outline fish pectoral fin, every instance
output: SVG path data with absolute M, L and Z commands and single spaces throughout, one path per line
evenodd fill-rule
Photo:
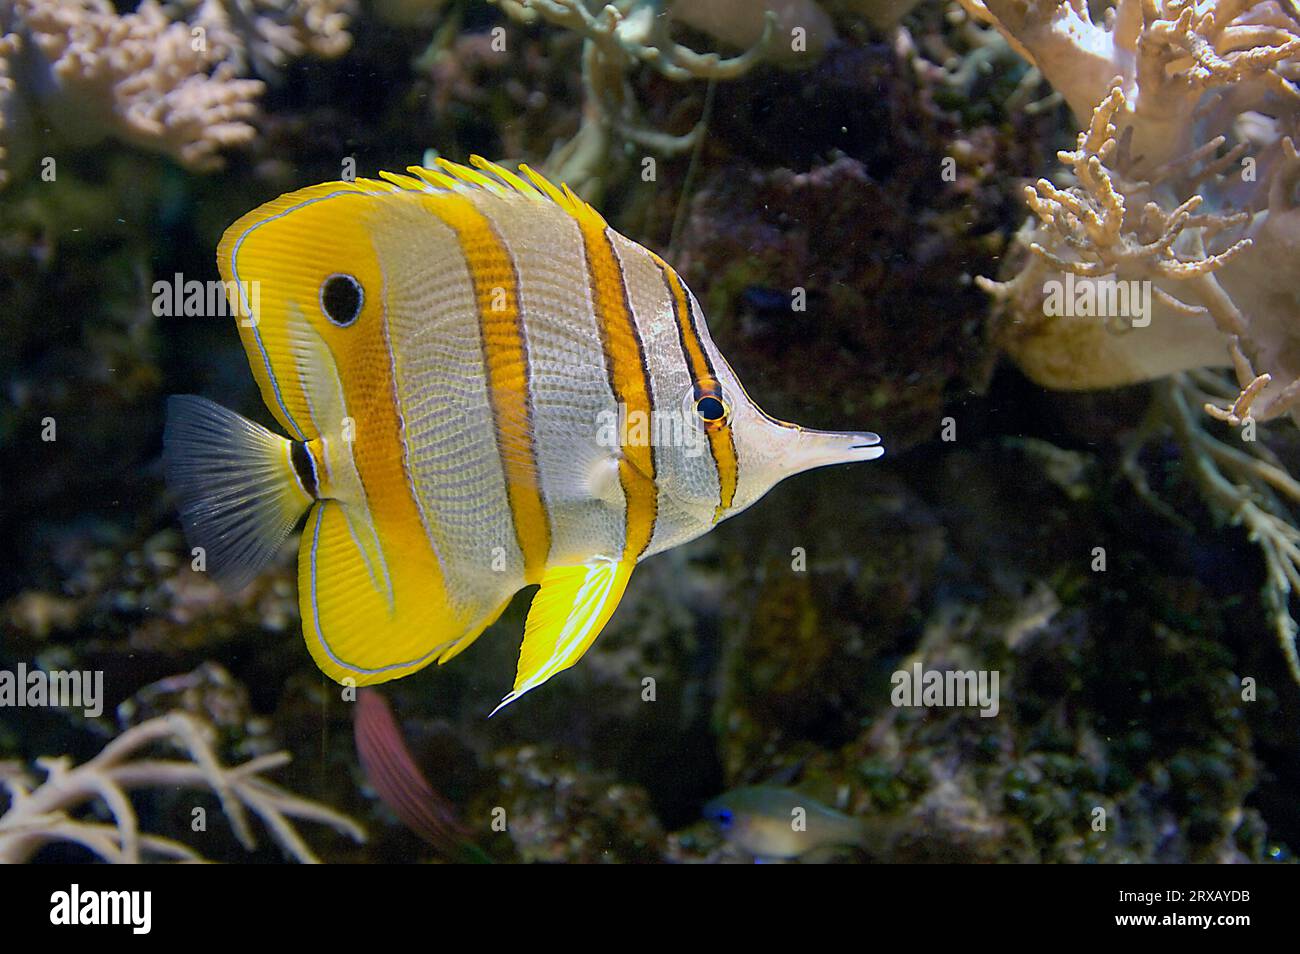
M 623 595 L 634 565 L 631 561 L 600 560 L 580 565 L 549 567 L 543 576 L 540 589 L 534 598 L 527 618 L 514 687 L 494 710 L 493 714 L 558 673 L 574 665 L 589 648 L 609 620 Z
M 602 454 L 591 463 L 587 480 L 586 495 L 611 505 L 621 507 L 623 500 L 623 493 L 619 473 L 619 458 L 612 454 Z
M 286 309 L 284 325 L 284 339 L 305 400 L 311 433 L 316 436 L 338 436 L 342 434 L 347 411 L 345 395 L 337 363 L 320 333 L 313 328 L 297 304 L 292 302 Z

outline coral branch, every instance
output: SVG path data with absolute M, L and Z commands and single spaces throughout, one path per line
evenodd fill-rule
M 308 55 L 329 58 L 340 56 L 349 49 L 352 41 L 347 29 L 356 6 L 355 0 L 167 0 L 165 6 L 172 19 L 185 21 L 190 27 L 203 29 L 216 57 L 244 74 L 251 70 L 263 78 L 272 79 L 293 59 Z
M 1300 221 L 1293 185 L 1300 177 L 1293 137 L 1300 122 L 1300 105 L 1294 93 L 1300 35 L 1292 9 L 1254 0 L 1119 0 L 1100 23 L 1077 0 L 963 0 L 964 7 L 1016 39 L 1077 113 L 1089 119 L 1074 150 L 1058 153 L 1067 175 L 1040 179 L 1024 193 L 1033 218 L 1020 241 L 1029 259 L 1011 281 L 981 283 L 1007 305 L 995 335 L 1031 376 L 1052 387 L 1102 387 L 1148 379 L 1175 371 L 1246 361 L 1252 369 L 1235 401 L 1212 412 L 1227 422 L 1241 421 L 1245 409 L 1262 420 L 1291 411 L 1300 396 L 1300 330 L 1294 320 L 1294 288 L 1300 277 Z M 1156 314 L 1141 318 L 1154 329 L 1113 346 L 1093 331 L 1045 319 L 1042 288 L 1063 272 L 1097 281 L 1139 280 L 1151 283 Z M 1131 331 L 1133 316 L 1106 316 L 1102 323 L 1110 331 Z M 1109 73 L 1103 89 L 1096 77 Z
M 699 126 L 682 136 L 672 136 L 651 128 L 643 118 L 627 77 L 634 65 L 644 63 L 673 81 L 736 79 L 763 60 L 774 36 L 775 14 L 742 6 L 762 29 L 752 47 L 733 57 L 698 52 L 676 42 L 670 34 L 671 20 L 652 4 L 638 5 L 627 0 L 606 4 L 594 13 L 584 0 L 491 0 L 512 17 L 525 23 L 540 19 L 583 36 L 583 77 L 585 100 L 581 127 L 573 139 L 558 148 L 546 165 L 546 173 L 569 183 L 575 190 L 590 197 L 592 188 L 600 182 L 595 171 L 606 165 L 614 135 L 663 155 L 677 155 L 693 147 L 702 131 Z
M 1300 163 L 1300 9 L 1294 0 L 1117 0 L 1098 23 L 1085 0 L 960 0 L 970 14 L 996 26 L 1067 100 L 1078 119 L 1087 121 L 1074 150 L 1058 153 L 1065 171 L 1024 190 L 1031 217 L 1018 237 L 1019 270 L 1003 282 L 979 281 L 1000 304 L 993 335 L 1031 377 L 1050 387 L 1101 388 L 1180 375 L 1161 392 L 1207 502 L 1242 525 L 1265 553 L 1269 574 L 1264 594 L 1293 674 L 1300 680 L 1289 596 L 1300 580 L 1300 538 L 1291 509 L 1300 501 L 1300 485 L 1254 441 L 1246 454 L 1209 437 L 1189 407 L 1234 427 L 1297 413 L 1300 400 Z M 1150 306 L 1141 313 L 1066 316 L 1045 310 L 1046 289 L 1076 278 L 1093 284 L 1133 280 L 1151 287 Z M 1234 394 L 1225 380 L 1195 393 L 1181 373 L 1231 365 L 1238 385 Z
M 1176 252 L 1188 227 L 1223 230 L 1244 220 L 1229 217 L 1193 216 L 1204 200 L 1195 194 L 1167 213 L 1157 202 L 1146 202 L 1137 215 L 1126 218 L 1126 198 L 1115 183 L 1120 176 L 1105 164 L 1120 154 L 1114 120 L 1127 101 L 1118 81 L 1094 112 L 1089 128 L 1079 134 L 1077 150 L 1057 153 L 1060 160 L 1071 168 L 1077 185 L 1062 190 L 1043 178 L 1026 191 L 1026 202 L 1047 231 L 1046 239 L 1031 243 L 1030 250 L 1056 268 L 1081 275 L 1140 274 L 1176 280 L 1202 277 L 1220 269 L 1251 246 L 1250 239 L 1242 238 L 1217 254 Z M 1236 332 L 1236 318 L 1223 310 L 1215 316 L 1225 333 Z M 1169 164 L 1157 173 L 1162 177 L 1194 163 L 1193 156 Z M 1128 183 L 1128 191 L 1136 195 L 1151 188 L 1152 182 Z M 1063 245 L 1069 254 L 1051 251 Z
M 1225 445 L 1204 431 L 1194 407 L 1202 395 L 1187 376 L 1179 375 L 1161 384 L 1160 396 L 1174 430 L 1191 465 L 1191 470 L 1205 498 L 1223 518 L 1242 526 L 1264 555 L 1267 573 L 1264 589 L 1265 604 L 1273 618 L 1275 633 L 1293 678 L 1300 683 L 1300 653 L 1297 649 L 1297 625 L 1290 611 L 1291 594 L 1300 590 L 1300 535 L 1292 508 L 1300 503 L 1300 485 L 1278 466 L 1257 456 L 1268 452 L 1255 447 L 1259 442 L 1249 442 L 1253 455 Z M 1289 504 L 1278 496 L 1277 490 L 1285 494 Z
M 140 788 L 172 788 L 209 789 L 216 795 L 238 840 L 248 851 L 257 847 L 247 811 L 255 812 L 287 855 L 305 864 L 319 861 L 293 825 L 295 820 L 317 821 L 357 841 L 364 841 L 364 831 L 351 820 L 327 807 L 296 796 L 262 778 L 262 773 L 289 762 L 286 752 L 264 755 L 234 767 L 223 767 L 209 743 L 210 727 L 190 715 L 176 711 L 129 728 L 86 763 L 75 767 L 67 757 L 38 759 L 37 765 L 47 775 L 44 782 L 34 788 L 25 775 L 12 768 L 0 777 L 10 796 L 10 807 L 0 818 L 0 863 L 24 862 L 45 843 L 68 840 L 82 845 L 106 861 L 134 863 L 149 859 L 197 861 L 203 858 L 184 844 L 139 831 L 137 818 L 127 793 Z M 70 814 L 95 799 L 103 803 L 114 819 L 112 824 L 81 821 Z M 170 743 L 187 753 L 189 762 L 138 758 L 143 751 L 158 743 Z

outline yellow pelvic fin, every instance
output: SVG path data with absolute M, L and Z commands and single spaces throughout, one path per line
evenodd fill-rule
M 514 687 L 494 710 L 493 714 L 558 673 L 574 665 L 590 647 L 610 618 L 622 597 L 634 566 L 634 562 L 601 560 L 582 565 L 551 567 L 546 570 L 528 614 Z

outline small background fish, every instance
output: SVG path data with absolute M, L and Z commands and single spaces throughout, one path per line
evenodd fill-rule
M 886 847 L 888 828 L 876 820 L 850 817 L 794 789 L 772 786 L 749 786 L 733 790 L 708 803 L 702 814 L 730 842 L 757 859 L 782 861 L 824 858 L 838 848 L 854 848 L 882 852 Z

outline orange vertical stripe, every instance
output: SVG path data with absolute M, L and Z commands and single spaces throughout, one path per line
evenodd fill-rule
M 643 347 L 636 329 L 622 268 L 614 250 L 608 228 L 595 216 L 578 218 L 584 243 L 594 310 L 605 353 L 611 387 L 620 405 L 626 408 L 627 419 L 639 411 L 649 422 L 653 411 Z M 649 440 L 646 445 L 623 444 L 619 468 L 620 481 L 626 500 L 626 525 L 624 559 L 635 561 L 644 552 L 652 537 L 657 515 L 657 493 L 654 448 Z
M 697 397 L 707 394 L 721 395 L 721 388 L 695 322 L 694 310 L 683 282 L 678 274 L 658 256 L 651 253 L 653 259 L 661 269 L 674 304 L 674 313 L 681 344 L 687 360 Z M 724 421 L 712 424 L 704 423 L 719 481 L 719 501 L 714 514 L 714 523 L 718 522 L 733 503 L 738 483 L 738 461 L 733 432 L 728 423 Z
M 426 200 L 431 210 L 456 233 L 473 281 L 497 439 L 518 544 L 523 554 L 527 583 L 540 582 L 551 547 L 550 523 L 541 493 L 528 390 L 529 361 L 519 305 L 519 280 L 512 257 L 488 218 L 467 199 L 458 195 L 439 195 Z

